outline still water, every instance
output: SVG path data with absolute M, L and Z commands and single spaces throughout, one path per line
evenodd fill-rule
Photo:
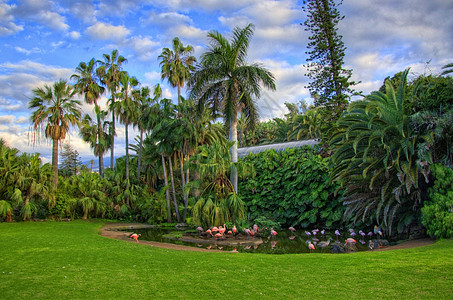
M 250 253 L 283 254 L 316 252 L 314 253 L 330 253 L 330 246 L 334 244 L 340 245 L 344 245 L 347 238 L 351 238 L 350 232 L 341 232 L 340 236 L 334 234 L 334 232 L 327 232 L 323 235 L 319 232 L 315 235 L 311 234 L 309 237 L 304 229 L 293 232 L 286 230 L 279 230 L 278 235 L 261 237 L 262 244 L 255 244 L 252 242 L 260 239 L 250 239 L 250 243 L 243 245 L 225 245 L 221 242 L 213 238 L 192 242 L 181 241 L 176 238 L 181 236 L 198 238 L 198 234 L 196 230 L 186 230 L 188 229 L 179 230 L 175 228 L 148 228 L 146 229 L 135 229 L 135 232 L 141 234 L 140 240 L 155 241 L 165 243 L 170 243 L 195 247 L 211 249 L 216 249 L 224 251 L 234 251 Z M 368 243 L 371 238 L 377 238 L 368 236 L 363 237 L 358 234 L 352 237 L 356 240 L 355 249 L 359 251 L 369 250 Z M 330 244 L 323 248 L 318 246 L 324 244 L 321 242 L 328 242 L 330 238 Z M 309 246 L 309 241 L 315 246 L 314 250 L 310 251 Z

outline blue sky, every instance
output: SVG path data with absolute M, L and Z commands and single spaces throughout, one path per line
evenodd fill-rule
M 222 0 L 150 0 L 146 1 L 126 0 L 95 1 L 81 0 L 28 0 L 14 1 L 0 0 L 0 137 L 6 140 L 9 145 L 25 152 L 39 152 L 45 161 L 50 160 L 51 150 L 50 143 L 45 142 L 34 146 L 29 143 L 30 112 L 27 103 L 32 95 L 31 90 L 45 84 L 51 84 L 61 78 L 68 79 L 81 61 L 88 62 L 91 58 L 102 59 L 102 55 L 116 49 L 129 60 L 124 69 L 138 78 L 142 85 L 153 86 L 157 83 L 163 84 L 166 97 L 175 99 L 176 91 L 160 80 L 160 71 L 157 58 L 163 47 L 170 47 L 171 40 L 177 36 L 186 44 L 194 45 L 196 58 L 202 53 L 207 43 L 206 35 L 210 31 L 215 30 L 227 35 L 236 26 L 243 26 L 252 22 L 256 27 L 249 51 L 249 62 L 260 62 L 272 71 L 276 78 L 277 92 L 264 92 L 258 104 L 262 119 L 281 117 L 286 111 L 283 102 L 297 102 L 302 99 L 311 102 L 308 91 L 304 65 L 308 34 L 300 24 L 306 19 L 301 7 L 302 1 L 285 0 L 281 1 L 261 0 L 228 1 Z M 353 68 L 353 79 L 362 83 L 355 88 L 366 94 L 379 88 L 385 78 L 411 66 L 411 76 L 427 73 L 438 74 L 442 66 L 453 61 L 453 0 L 345 0 L 339 9 L 345 18 L 338 27 L 346 46 L 345 68 Z M 81 140 L 75 130 L 67 140 L 75 146 L 84 160 L 93 158 L 91 148 Z M 119 126 L 115 154 L 124 154 L 124 129 Z M 86 112 L 92 111 L 89 106 L 84 105 Z

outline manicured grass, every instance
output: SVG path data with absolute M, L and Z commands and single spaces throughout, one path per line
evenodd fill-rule
M 349 298 L 364 299 L 453 298 L 453 240 L 442 240 L 433 245 L 418 248 L 378 252 L 365 252 L 350 254 L 318 254 L 270 255 L 260 254 L 187 252 L 164 249 L 101 237 L 98 232 L 103 223 L 99 221 L 89 222 L 75 221 L 71 222 L 17 223 L 0 223 L 0 299 L 157 299 L 321 299 L 340 299 Z

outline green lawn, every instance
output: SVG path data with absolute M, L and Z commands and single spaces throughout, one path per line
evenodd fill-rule
M 453 299 L 453 240 L 438 241 L 433 245 L 412 249 L 332 255 L 326 254 L 267 255 L 261 254 L 188 252 L 169 250 L 101 237 L 98 232 L 103 223 L 99 221 L 90 222 L 74 221 L 70 222 L 42 222 L 0 223 L 0 299 L 129 299 L 134 298 L 151 299 L 321 299 L 369 298 L 376 299 L 406 299 L 410 298 Z

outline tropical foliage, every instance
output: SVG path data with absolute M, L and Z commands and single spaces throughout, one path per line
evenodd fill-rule
M 436 164 L 431 167 L 432 175 L 434 179 L 434 185 L 429 190 L 429 196 L 430 200 L 425 202 L 424 206 L 421 210 L 422 214 L 422 224 L 426 227 L 428 235 L 438 238 L 453 238 L 453 170 L 440 164 Z
M 270 150 L 255 154 L 251 154 L 243 159 L 254 166 L 256 172 L 256 176 L 245 181 L 241 181 L 239 188 L 247 208 L 250 220 L 255 220 L 263 217 L 278 223 L 285 227 L 294 226 L 303 228 L 320 226 L 332 228 L 343 223 L 343 215 L 344 209 L 341 203 L 341 195 L 334 195 L 337 185 L 329 183 L 330 168 L 328 160 L 323 158 L 317 153 L 318 149 L 308 148 L 293 148 L 278 152 Z

